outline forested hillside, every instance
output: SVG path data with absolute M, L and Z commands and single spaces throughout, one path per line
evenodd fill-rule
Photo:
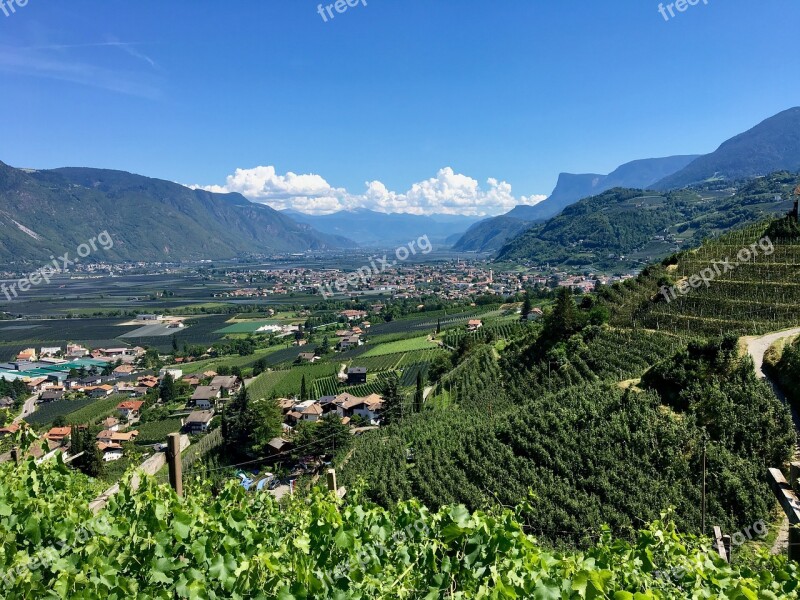
M 663 258 L 678 249 L 694 248 L 707 239 L 746 225 L 786 213 L 791 206 L 789 196 L 800 180 L 797 175 L 781 172 L 758 180 L 741 183 L 734 193 L 731 187 L 710 185 L 700 188 L 661 193 L 622 189 L 615 189 L 574 204 L 546 223 L 532 226 L 502 248 L 497 260 L 539 265 L 545 264 L 620 272 Z

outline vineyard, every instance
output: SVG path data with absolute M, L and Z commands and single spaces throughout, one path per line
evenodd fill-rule
M 96 400 L 82 408 L 69 414 L 67 420 L 70 424 L 83 425 L 95 425 L 107 417 L 113 415 L 116 411 L 116 406 L 126 398 L 123 396 L 112 396 L 112 397 Z
M 399 598 L 588 599 L 642 600 L 699 598 L 798 599 L 798 565 L 780 557 L 760 555 L 731 566 L 715 555 L 709 540 L 680 534 L 670 522 L 656 521 L 625 542 L 602 531 L 585 551 L 552 552 L 538 543 L 535 528 L 516 511 L 499 507 L 473 513 L 458 505 L 431 510 L 412 500 L 387 509 L 374 506 L 355 495 L 343 502 L 319 491 L 278 504 L 267 494 L 248 495 L 240 485 L 231 481 L 215 498 L 201 482 L 189 482 L 186 497 L 180 500 L 169 488 L 147 477 L 137 493 L 123 480 L 120 493 L 97 515 L 88 508 L 97 486 L 79 473 L 70 472 L 59 459 L 38 465 L 31 459 L 18 465 L 0 464 L 0 529 L 5 533 L 0 552 L 0 595 L 11 600 L 34 598 L 277 598 L 286 599 L 336 598 L 393 599 Z
M 769 230 L 764 223 L 744 228 L 705 243 L 699 249 L 679 255 L 676 263 L 652 266 L 632 282 L 605 289 L 602 294 L 613 313 L 613 322 L 619 326 L 647 328 L 674 332 L 689 336 L 697 335 L 716 336 L 732 333 L 743 335 L 761 334 L 794 326 L 800 322 L 800 241 L 777 240 L 762 247 L 757 244 Z M 698 289 L 691 289 L 684 295 L 677 293 L 668 302 L 661 292 L 662 286 L 675 287 L 693 277 L 700 278 L 703 272 L 714 275 L 707 286 L 701 280 Z
M 252 398 L 262 398 L 274 396 L 283 397 L 290 397 L 300 394 L 302 379 L 305 375 L 307 388 L 311 392 L 317 379 L 324 379 L 328 380 L 331 376 L 335 377 L 338 371 L 338 365 L 327 363 L 321 363 L 312 365 L 296 366 L 289 369 L 272 371 L 268 371 L 260 375 L 247 387 Z
M 456 348 L 464 337 L 470 337 L 475 340 L 483 340 L 490 336 L 496 339 L 500 339 L 507 340 L 516 337 L 527 325 L 516 320 L 497 323 L 492 323 L 485 325 L 477 331 L 471 332 L 462 329 L 458 330 L 449 330 L 444 333 L 443 341 L 449 348 Z
M 137 424 L 136 427 L 139 433 L 135 443 L 138 445 L 151 445 L 165 442 L 169 434 L 181 431 L 181 418 L 172 418 L 167 419 Z
M 368 358 L 388 354 L 392 354 L 410 352 L 429 349 L 436 347 L 435 343 L 429 340 L 428 336 L 423 336 L 387 343 L 383 343 L 373 347 L 362 355 L 364 358 Z
M 58 417 L 66 417 L 80 410 L 91 406 L 97 401 L 91 398 L 82 398 L 74 400 L 64 400 L 48 403 L 38 405 L 37 410 L 31 415 L 25 418 L 25 421 L 36 427 L 41 427 L 49 425 Z
M 652 364 L 668 359 L 684 346 L 678 336 L 663 333 L 624 331 L 591 327 L 568 342 L 566 351 L 525 367 L 526 343 L 511 346 L 500 360 L 490 345 L 481 346 L 442 380 L 426 410 L 380 431 L 360 436 L 341 476 L 346 485 L 368 481 L 367 496 L 385 506 L 413 496 L 432 508 L 460 502 L 473 509 L 497 503 L 510 505 L 532 493 L 537 500 L 525 514 L 537 535 L 557 543 L 588 546 L 606 522 L 619 534 L 633 536 L 638 519 L 654 520 L 666 506 L 676 506 L 676 520 L 685 530 L 698 531 L 702 431 L 695 420 L 678 418 L 661 409 L 662 401 L 657 392 L 621 390 L 618 382 L 638 379 Z M 709 515 L 729 528 L 772 514 L 772 497 L 763 480 L 763 464 L 781 464 L 791 448 L 791 424 L 786 411 L 762 382 L 743 372 L 729 381 L 721 378 L 718 389 L 727 397 L 724 411 L 704 414 L 703 420 L 713 423 L 709 472 L 737 474 L 730 477 L 712 476 Z M 438 397 L 447 397 L 447 406 L 438 409 Z M 735 489 L 748 489 L 748 495 L 738 494 Z

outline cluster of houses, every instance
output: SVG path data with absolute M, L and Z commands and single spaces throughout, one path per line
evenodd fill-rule
M 120 392 L 116 387 L 120 380 L 130 381 L 137 371 L 133 363 L 146 352 L 141 347 L 99 348 L 91 351 L 79 345 L 69 344 L 65 348 L 57 347 L 43 347 L 38 351 L 33 348 L 22 350 L 13 361 L 0 364 L 0 378 L 9 381 L 22 380 L 32 394 L 42 394 L 41 400 L 47 402 L 61 399 L 66 391 L 74 391 L 83 392 L 93 397 L 101 397 Z M 96 375 L 107 370 L 107 375 Z M 83 374 L 76 378 L 75 373 Z
M 212 378 L 207 385 L 199 385 L 202 380 L 195 376 L 189 376 L 182 379 L 194 388 L 186 407 L 192 411 L 184 421 L 184 428 L 187 432 L 197 434 L 207 432 L 215 415 L 225 398 L 233 396 L 241 389 L 242 383 L 237 376 L 222 376 L 212 372 L 203 373 L 204 379 Z
M 360 397 L 345 393 L 334 396 L 324 396 L 316 400 L 300 401 L 296 399 L 279 399 L 280 405 L 283 412 L 285 425 L 293 427 L 302 422 L 315 422 L 329 414 L 334 413 L 341 419 L 343 423 L 349 425 L 353 416 L 357 415 L 370 425 L 375 425 L 379 423 L 383 406 L 383 398 L 376 393 L 365 397 Z

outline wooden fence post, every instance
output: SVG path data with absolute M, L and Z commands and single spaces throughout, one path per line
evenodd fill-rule
M 183 497 L 182 470 L 180 440 L 180 433 L 173 433 L 168 436 L 167 448 L 166 452 L 169 471 L 169 476 L 170 484 L 179 497 Z
M 715 546 L 719 555 L 727 562 L 731 561 L 730 552 L 730 536 L 723 536 L 720 526 L 714 526 L 713 530 L 714 532 Z M 726 545 L 726 537 L 728 542 Z
M 779 469 L 771 468 L 768 472 L 770 485 L 789 520 L 790 527 L 789 532 L 789 543 L 788 554 L 790 560 L 800 562 L 800 528 L 800 501 L 790 485 L 785 478 Z
M 328 469 L 327 474 L 327 486 L 329 491 L 336 493 L 338 489 L 337 486 L 337 480 L 336 473 L 335 469 Z
M 11 458 L 14 462 L 15 464 L 19 464 L 20 456 L 19 448 L 15 446 L 11 450 Z

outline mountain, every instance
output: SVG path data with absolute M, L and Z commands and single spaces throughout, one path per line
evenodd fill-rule
M 73 257 L 77 247 L 106 230 L 114 241 L 113 248 L 96 252 L 96 259 L 107 261 L 169 261 L 232 258 L 249 254 L 265 254 L 352 247 L 355 243 L 344 238 L 322 234 L 266 206 L 250 202 L 239 194 L 217 194 L 188 188 L 178 184 L 119 171 L 82 168 L 66 168 L 43 171 L 16 169 L 0 162 L 0 262 L 46 261 L 50 256 L 70 252 Z
M 382 213 L 366 209 L 359 209 L 352 211 L 343 211 L 327 215 L 307 215 L 290 209 L 282 212 L 299 221 L 310 225 L 322 232 L 333 235 L 342 235 L 354 240 L 360 245 L 370 247 L 399 246 L 426 235 L 432 243 L 445 244 L 447 239 L 457 234 L 461 234 L 482 218 L 453 215 L 435 215 L 425 216 L 402 213 Z
M 547 199 L 535 205 L 519 205 L 505 215 L 481 223 L 479 229 L 474 228 L 466 233 L 464 237 L 455 244 L 454 249 L 465 251 L 496 251 L 527 227 L 519 227 L 519 221 L 527 222 L 528 226 L 555 216 L 565 208 L 581 199 L 602 193 L 615 187 L 647 189 L 664 177 L 683 168 L 698 157 L 695 155 L 636 160 L 625 164 L 608 175 L 560 173 L 555 190 Z M 510 222 L 507 218 L 515 219 Z
M 767 119 L 748 131 L 736 136 L 725 142 L 713 153 L 699 157 L 684 168 L 660 180 L 653 188 L 661 190 L 674 189 L 710 180 L 736 180 L 766 175 L 773 172 L 784 170 L 794 172 L 800 171 L 800 107 L 795 107 Z
M 513 217 L 509 214 L 503 215 L 478 222 L 468 229 L 453 245 L 453 250 L 464 252 L 495 252 L 511 240 L 533 224 L 528 220 Z
M 500 252 L 497 260 L 556 266 L 566 266 L 623 273 L 649 261 L 658 260 L 676 251 L 698 245 L 703 239 L 715 236 L 737 227 L 787 212 L 792 207 L 788 197 L 800 180 L 800 176 L 780 171 L 768 177 L 747 182 L 732 196 L 728 186 L 707 186 L 661 193 L 618 188 L 582 200 L 566 208 L 562 213 L 545 223 L 534 225 L 512 240 Z
M 663 178 L 684 168 L 698 157 L 697 155 L 682 155 L 659 158 L 637 160 L 624 164 L 608 175 L 584 174 L 579 175 L 564 173 L 560 174 L 556 188 L 548 199 L 534 206 L 532 211 L 527 211 L 528 220 L 545 219 L 555 216 L 565 208 L 581 199 L 604 192 L 615 187 L 642 189 L 649 189 Z

